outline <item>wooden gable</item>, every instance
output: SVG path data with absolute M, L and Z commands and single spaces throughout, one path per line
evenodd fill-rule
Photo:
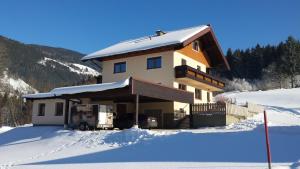
M 200 49 L 202 50 L 198 51 L 195 51 L 193 48 L 193 43 L 191 43 L 186 46 L 176 51 L 195 60 L 196 61 L 197 61 L 203 64 L 207 67 L 211 67 L 211 64 L 210 59 L 205 51 L 201 48 Z

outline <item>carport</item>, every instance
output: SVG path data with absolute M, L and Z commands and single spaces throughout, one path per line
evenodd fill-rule
M 70 88 L 71 93 L 65 92 L 59 96 L 66 100 L 65 112 L 67 112 L 65 116 L 65 125 L 67 126 L 69 123 L 69 114 L 70 116 L 69 107 L 69 101 L 78 99 L 87 98 L 94 100 L 109 101 L 113 101 L 114 103 L 123 102 L 128 102 L 135 103 L 135 125 L 138 126 L 139 120 L 138 122 L 139 116 L 139 103 L 160 102 L 170 102 L 175 101 L 185 103 L 189 103 L 189 104 L 193 103 L 193 93 L 181 90 L 163 85 L 149 82 L 139 79 L 130 77 L 120 84 L 121 84 L 106 88 L 110 85 L 106 83 L 100 84 L 95 84 L 99 90 L 88 90 L 88 88 L 85 90 L 78 88 L 74 91 Z

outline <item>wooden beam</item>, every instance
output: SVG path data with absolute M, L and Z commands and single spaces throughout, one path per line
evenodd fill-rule
M 64 128 L 67 129 L 68 128 L 69 120 L 69 99 L 65 99 L 65 108 L 64 123 Z
M 139 94 L 136 94 L 136 113 L 135 124 L 137 128 L 138 126 L 138 121 L 139 107 Z

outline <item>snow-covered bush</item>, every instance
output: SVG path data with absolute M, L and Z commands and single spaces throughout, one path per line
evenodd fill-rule
M 257 86 L 256 85 L 251 83 L 244 79 L 233 78 L 235 79 L 231 80 L 226 80 L 225 92 L 226 91 L 250 91 L 257 90 Z
M 221 94 L 217 95 L 214 97 L 214 102 L 219 103 L 235 103 L 236 101 L 236 99 L 234 98 L 226 97 L 225 95 Z

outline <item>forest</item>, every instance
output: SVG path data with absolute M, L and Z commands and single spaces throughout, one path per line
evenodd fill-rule
M 281 42 L 277 45 L 270 45 L 262 46 L 258 44 L 252 48 L 242 49 L 244 50 L 239 49 L 233 50 L 229 48 L 226 53 L 226 57 L 232 70 L 228 71 L 224 71 L 220 72 L 222 77 L 226 80 L 228 85 L 227 90 L 264 90 L 278 88 L 292 88 L 300 86 L 300 41 L 290 35 L 285 41 Z

